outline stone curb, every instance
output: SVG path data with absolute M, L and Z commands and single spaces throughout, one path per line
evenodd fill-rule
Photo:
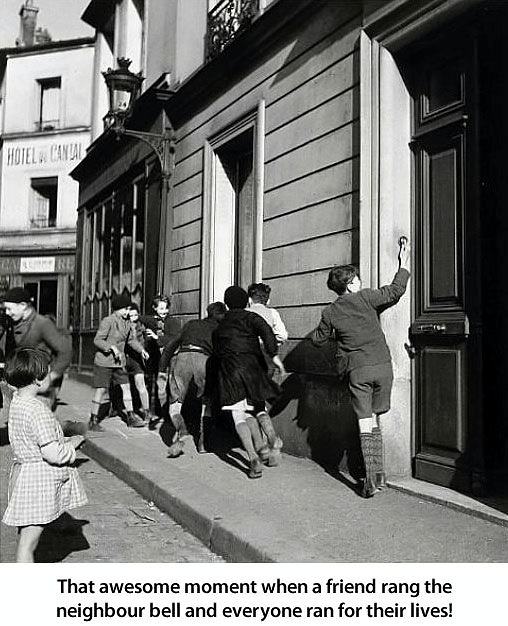
M 206 506 L 202 509 L 161 487 L 145 474 L 138 471 L 101 446 L 99 437 L 97 440 L 87 439 L 83 445 L 82 451 L 134 489 L 148 501 L 152 502 L 161 510 L 169 514 L 176 521 L 200 540 L 214 552 L 232 562 L 277 562 L 264 547 L 255 545 L 253 541 L 242 536 L 240 523 L 241 517 L 241 511 L 230 519 L 217 516 L 211 511 L 206 511 Z M 263 520 L 259 518 L 259 527 L 263 527 Z

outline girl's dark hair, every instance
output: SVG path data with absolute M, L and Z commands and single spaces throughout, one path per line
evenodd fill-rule
M 262 283 L 254 283 L 249 286 L 248 291 L 248 296 L 252 299 L 254 303 L 260 303 L 266 305 L 269 299 L 271 291 L 271 287 L 269 285 Z
M 246 291 L 242 288 L 238 286 L 231 286 L 226 289 L 224 296 L 224 302 L 229 309 L 244 309 L 248 302 L 248 295 Z
M 131 302 L 129 309 L 134 310 L 139 313 L 140 311 L 139 307 L 137 303 Z
M 152 303 L 152 308 L 155 309 L 161 302 L 165 302 L 169 309 L 170 303 L 170 299 L 167 295 L 158 294 L 153 298 Z
M 37 381 L 43 380 L 47 375 L 49 371 L 49 356 L 43 351 L 32 348 L 19 348 L 6 360 L 5 372 L 4 376 L 7 383 L 17 388 L 25 387 Z
M 358 276 L 358 271 L 356 267 L 352 265 L 344 265 L 342 266 L 336 266 L 330 270 L 327 282 L 327 287 L 339 295 L 341 295 L 345 293 L 348 284 L 352 281 L 355 276 Z

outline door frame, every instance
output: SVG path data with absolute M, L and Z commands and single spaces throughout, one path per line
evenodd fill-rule
M 415 4 L 412 0 L 394 0 L 365 16 L 360 42 L 360 133 L 361 137 L 360 176 L 360 272 L 365 286 L 377 287 L 391 281 L 394 269 L 393 243 L 397 234 L 409 233 L 412 241 L 415 237 L 414 164 L 409 145 L 411 137 L 412 99 L 395 58 L 403 49 L 460 15 L 481 4 L 484 0 L 449 0 L 445 3 L 427 0 Z M 414 361 L 409 358 L 411 349 L 408 338 L 408 330 L 415 315 L 415 284 L 410 280 L 410 298 L 403 298 L 397 306 L 383 314 L 381 321 L 392 355 L 394 366 L 394 386 L 392 396 L 392 409 L 384 420 L 386 466 L 389 475 L 411 476 L 415 447 L 415 398 L 413 384 L 416 379 Z M 396 172 L 390 170 L 390 164 L 397 164 Z
M 264 175 L 265 100 L 261 98 L 256 109 L 246 116 L 229 125 L 225 129 L 206 140 L 204 144 L 203 206 L 201 261 L 201 283 L 200 314 L 204 316 L 213 290 L 214 260 L 215 181 L 215 164 L 218 157 L 216 153 L 221 147 L 249 129 L 253 129 L 254 211 L 254 279 L 259 282 L 262 278 L 262 258 Z

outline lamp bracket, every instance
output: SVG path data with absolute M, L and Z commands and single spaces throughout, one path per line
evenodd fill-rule
M 171 127 L 167 127 L 162 134 L 152 133 L 127 129 L 122 126 L 114 128 L 117 136 L 123 135 L 135 138 L 150 146 L 152 150 L 156 153 L 160 163 L 162 176 L 165 181 L 171 177 L 171 169 L 170 156 L 175 152 L 174 132 Z

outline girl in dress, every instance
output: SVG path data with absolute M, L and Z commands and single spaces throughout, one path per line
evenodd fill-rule
M 5 524 L 19 528 L 16 562 L 34 562 L 34 553 L 45 525 L 58 518 L 64 511 L 86 504 L 87 498 L 77 471 L 73 466 L 76 456 L 76 450 L 84 440 L 80 434 L 64 439 L 61 427 L 51 411 L 37 395 L 50 387 L 49 360 L 44 353 L 32 348 L 20 348 L 6 361 L 5 380 L 17 389 L 10 405 L 8 427 L 10 443 L 13 455 L 13 461 L 9 481 L 9 502 L 3 518 Z
M 231 411 L 236 431 L 248 456 L 250 466 L 248 474 L 250 478 L 262 477 L 263 443 L 258 422 L 271 419 L 266 412 L 266 402 L 274 399 L 279 394 L 279 388 L 268 376 L 266 361 L 261 351 L 260 344 L 261 339 L 267 354 L 281 374 L 285 374 L 284 365 L 277 354 L 278 348 L 276 338 L 271 328 L 261 316 L 245 309 L 248 301 L 247 292 L 238 286 L 232 286 L 225 290 L 224 302 L 229 309 L 212 335 L 214 357 L 216 361 L 217 389 L 222 410 Z M 269 440 L 268 461 L 280 451 L 282 443 L 271 426 L 274 440 Z

